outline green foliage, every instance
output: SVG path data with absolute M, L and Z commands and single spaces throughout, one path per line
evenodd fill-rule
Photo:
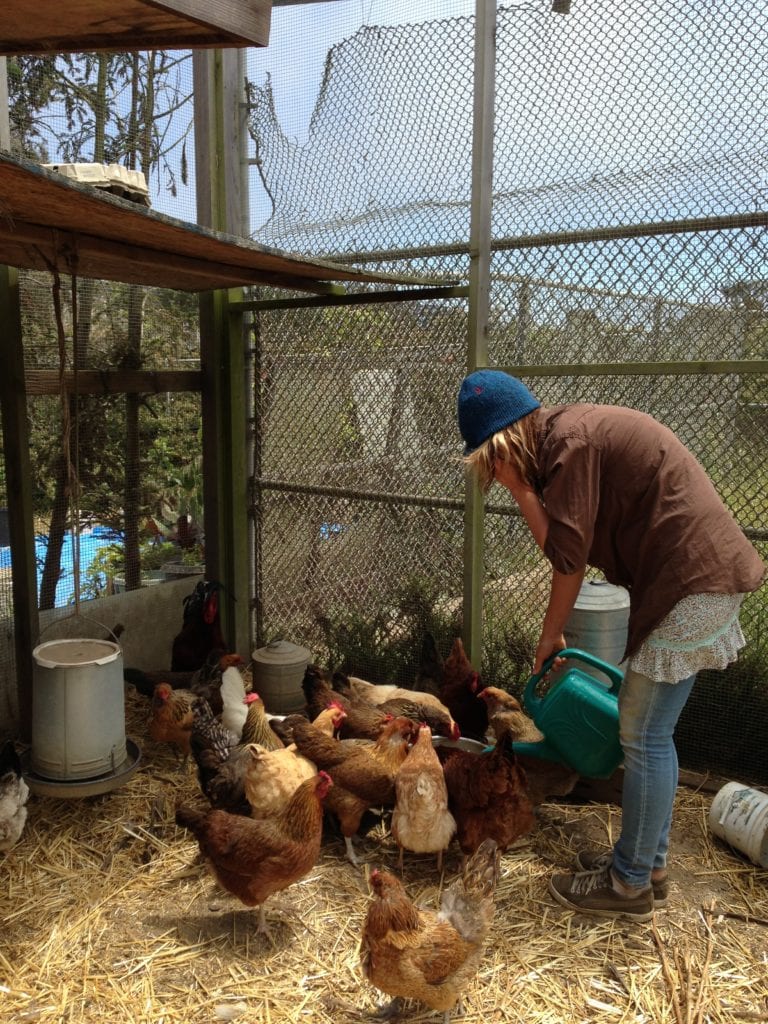
M 436 589 L 430 581 L 423 577 L 411 579 L 376 608 L 368 607 L 364 610 L 331 607 L 327 613 L 315 616 L 323 639 L 323 650 L 319 657 L 332 667 L 381 683 L 395 682 L 404 686 L 412 686 L 420 666 L 420 654 L 425 634 L 430 633 L 441 648 L 446 648 L 461 629 L 455 615 L 441 608 Z

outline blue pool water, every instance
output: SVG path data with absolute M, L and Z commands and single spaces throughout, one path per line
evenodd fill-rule
M 80 582 L 81 592 L 85 583 L 88 567 L 99 550 L 104 547 L 122 540 L 122 536 L 109 528 L 101 526 L 95 526 L 80 532 Z M 74 598 L 74 577 L 72 543 L 72 535 L 69 531 L 65 536 L 61 559 L 61 575 L 57 585 L 55 607 L 67 606 Z M 35 538 L 35 551 L 37 567 L 37 583 L 39 592 L 48 540 L 47 536 L 40 535 Z M 0 547 L 0 568 L 11 568 L 11 547 Z

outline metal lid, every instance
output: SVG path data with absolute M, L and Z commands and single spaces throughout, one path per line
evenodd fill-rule
M 588 611 L 593 610 L 598 611 L 627 609 L 630 605 L 630 599 L 629 592 L 624 588 L 610 583 L 601 579 L 592 579 L 583 582 L 574 607 L 575 609 Z
M 33 649 L 33 657 L 38 665 L 48 668 L 58 668 L 63 666 L 103 665 L 115 660 L 121 653 L 121 647 L 112 641 L 91 639 L 62 639 L 45 642 Z
M 254 662 L 272 665 L 295 665 L 301 663 L 307 663 L 311 657 L 311 652 L 307 649 L 288 641 L 278 640 L 252 652 L 252 658 Z

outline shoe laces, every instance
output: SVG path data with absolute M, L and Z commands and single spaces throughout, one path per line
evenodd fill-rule
M 571 893 L 575 895 L 586 895 L 598 888 L 613 888 L 608 865 L 604 869 L 581 872 L 574 874 L 570 889 Z

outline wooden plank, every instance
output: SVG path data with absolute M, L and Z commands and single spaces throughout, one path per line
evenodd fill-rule
M 79 183 L 3 152 L 0 156 L 0 263 L 32 269 L 44 269 L 53 263 L 63 272 L 110 280 L 195 291 L 254 284 L 264 284 L 324 294 L 341 292 L 329 282 L 349 281 L 400 284 L 435 284 L 430 280 L 359 271 L 323 260 L 306 259 L 202 226 L 187 223 Z
M 64 376 L 64 385 L 68 392 L 82 395 L 127 394 L 154 394 L 188 392 L 199 392 L 202 387 L 202 374 L 200 370 L 186 371 L 157 371 L 125 370 L 108 371 L 94 370 L 79 370 L 76 379 L 73 371 L 67 371 Z M 26 394 L 37 396 L 59 394 L 61 385 L 58 370 L 30 370 L 25 373 Z
M 113 51 L 215 47 L 267 46 L 269 39 L 272 0 L 123 0 L 118 4 L 105 5 L 102 0 L 22 0 L 5 3 L 0 25 L 0 54 L 50 54 L 102 50 Z

